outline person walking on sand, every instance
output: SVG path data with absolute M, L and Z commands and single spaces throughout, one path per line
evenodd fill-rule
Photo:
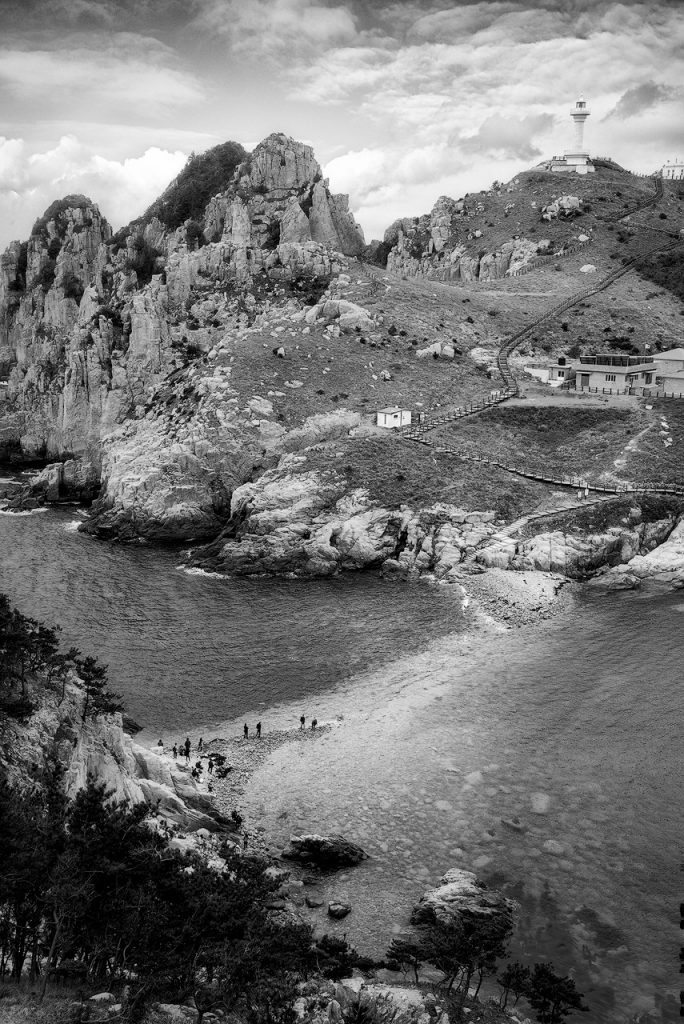
M 209 775 L 213 774 L 214 767 L 214 763 L 212 757 L 209 757 L 208 761 L 207 770 Z
M 316 718 L 313 718 L 311 724 L 311 731 L 315 731 L 316 728 L 318 723 Z
M 164 751 L 164 745 L 162 740 L 161 737 L 158 741 L 157 745 L 158 749 L 157 753 L 162 754 Z
M 243 727 L 243 730 L 244 738 L 247 739 L 249 734 L 249 730 L 246 722 Z
M 300 715 L 300 730 L 303 730 L 305 727 L 305 722 L 306 720 L 304 715 Z
M 200 737 L 197 748 L 199 753 L 203 748 L 203 739 L 204 738 Z
M 191 742 L 189 738 L 190 737 L 186 737 L 185 744 L 184 743 L 186 758 L 189 759 L 189 757 L 191 746 Z
M 174 760 L 175 759 L 176 759 L 178 755 L 178 749 L 176 744 L 174 743 L 172 750 Z
M 256 725 L 256 734 L 257 738 L 261 738 L 261 723 L 259 720 Z

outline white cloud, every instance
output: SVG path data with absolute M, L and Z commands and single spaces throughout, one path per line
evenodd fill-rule
M 356 35 L 355 18 L 344 3 L 334 6 L 313 0 L 213 0 L 200 0 L 201 10 L 190 27 L 203 33 L 219 33 L 226 38 L 234 51 L 251 55 L 291 54 L 307 51 L 312 47 L 319 48 L 354 39 Z
M 187 153 L 150 147 L 142 155 L 120 161 L 105 158 L 91 151 L 74 136 L 64 136 L 53 150 L 29 154 L 23 140 L 0 138 L 0 248 L 4 248 L 12 238 L 27 236 L 33 223 L 53 200 L 70 193 L 84 193 L 94 200 L 115 229 L 141 213 L 179 172 L 186 162 Z
M 205 98 L 204 88 L 193 73 L 183 69 L 176 53 L 155 39 L 130 33 L 90 34 L 81 33 L 73 37 L 61 37 L 54 47 L 32 48 L 26 40 L 16 39 L 0 49 L 0 87 L 10 101 L 26 107 L 39 102 L 41 116 L 45 117 L 58 109 L 62 114 L 75 109 L 85 118 L 91 110 L 100 119 L 105 119 L 114 111 L 144 109 L 147 119 L 177 107 L 199 102 Z

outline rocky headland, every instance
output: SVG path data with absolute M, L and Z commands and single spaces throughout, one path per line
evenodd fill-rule
M 527 270 L 566 295 L 586 260 L 572 252 L 586 246 L 604 258 L 623 196 L 642 201 L 649 184 L 612 169 L 592 183 L 573 182 L 577 195 L 559 194 L 554 176 L 538 169 L 457 200 L 441 196 L 428 216 L 400 219 L 387 230 L 384 241 L 367 246 L 345 196 L 332 194 L 310 147 L 273 133 L 250 154 L 232 142 L 194 159 L 142 218 L 114 233 L 96 205 L 82 195 L 57 200 L 35 224 L 28 242 L 13 242 L 2 256 L 0 278 L 0 368 L 8 378 L 2 389 L 0 451 L 5 463 L 45 467 L 22 493 L 6 493 L 8 509 L 32 508 L 43 502 L 81 500 L 91 507 L 84 529 L 104 539 L 202 544 L 187 556 L 188 564 L 219 572 L 313 577 L 371 568 L 394 580 L 432 579 L 464 586 L 481 570 L 560 573 L 571 579 L 647 557 L 612 586 L 650 573 L 673 582 L 679 570 L 647 558 L 678 525 L 677 509 L 639 523 L 641 499 L 635 494 L 633 511 L 602 530 L 546 529 L 542 518 L 522 536 L 509 529 L 517 514 L 550 504 L 555 495 L 522 488 L 506 474 L 466 472 L 426 454 L 374 425 L 374 409 L 400 403 L 418 415 L 486 395 L 499 375 L 495 359 L 506 334 L 529 318 Z M 634 461 L 654 423 L 593 471 L 596 483 L 610 483 Z

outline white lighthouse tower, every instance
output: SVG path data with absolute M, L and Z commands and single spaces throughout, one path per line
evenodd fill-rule
M 591 112 L 584 98 L 580 97 L 570 112 L 574 125 L 574 146 L 572 150 L 566 151 L 563 157 L 554 157 L 549 164 L 549 170 L 556 172 L 572 172 L 580 174 L 587 174 L 595 171 L 595 167 L 591 162 L 589 156 L 584 147 L 584 125 Z
M 574 123 L 575 135 L 575 153 L 588 156 L 588 154 L 584 154 L 583 140 L 584 124 L 591 112 L 587 106 L 583 96 L 576 101 L 575 107 L 570 112 Z

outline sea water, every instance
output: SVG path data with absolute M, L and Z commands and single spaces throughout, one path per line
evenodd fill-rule
M 427 647 L 433 638 L 464 627 L 460 604 L 448 590 L 427 586 L 385 585 L 375 573 L 315 581 L 228 578 L 183 568 L 184 550 L 104 543 L 77 531 L 79 520 L 75 509 L 44 511 L 28 516 L 0 515 L 0 587 L 24 613 L 61 627 L 64 646 L 75 645 L 109 665 L 109 688 L 123 695 L 128 713 L 145 728 L 145 736 L 160 733 L 171 743 L 194 726 L 207 726 L 301 696 L 305 713 L 311 696 L 367 666 L 385 662 L 417 647 Z
M 369 736 L 362 756 L 333 763 L 321 743 L 321 771 L 303 776 L 288 762 L 287 786 L 253 797 L 272 833 L 309 826 L 341 830 L 367 847 L 373 858 L 347 876 L 330 882 L 331 894 L 343 887 L 364 913 L 342 923 L 351 937 L 377 952 L 405 924 L 416 896 L 450 866 L 470 867 L 521 903 L 513 954 L 527 962 L 552 959 L 559 970 L 572 972 L 592 1009 L 585 1019 L 605 1024 L 630 1021 L 641 1012 L 660 1022 L 675 1019 L 683 831 L 681 821 L 682 636 L 684 601 L 675 594 L 587 596 L 567 618 L 544 628 L 515 631 L 447 670 L 435 654 L 446 635 L 463 629 L 464 620 L 449 589 L 386 584 L 368 575 L 313 582 L 220 579 L 182 572 L 180 551 L 103 544 L 74 531 L 74 512 L 52 511 L 31 517 L 0 516 L 0 586 L 24 612 L 62 626 L 64 639 L 109 662 L 112 686 L 123 693 L 130 713 L 155 732 L 176 734 L 241 716 L 242 712 L 297 700 L 305 712 L 355 673 L 393 676 L 392 659 L 417 655 L 428 689 L 432 672 L 448 680 L 437 697 L 415 703 L 411 714 Z M 519 820 L 519 833 L 503 823 Z

